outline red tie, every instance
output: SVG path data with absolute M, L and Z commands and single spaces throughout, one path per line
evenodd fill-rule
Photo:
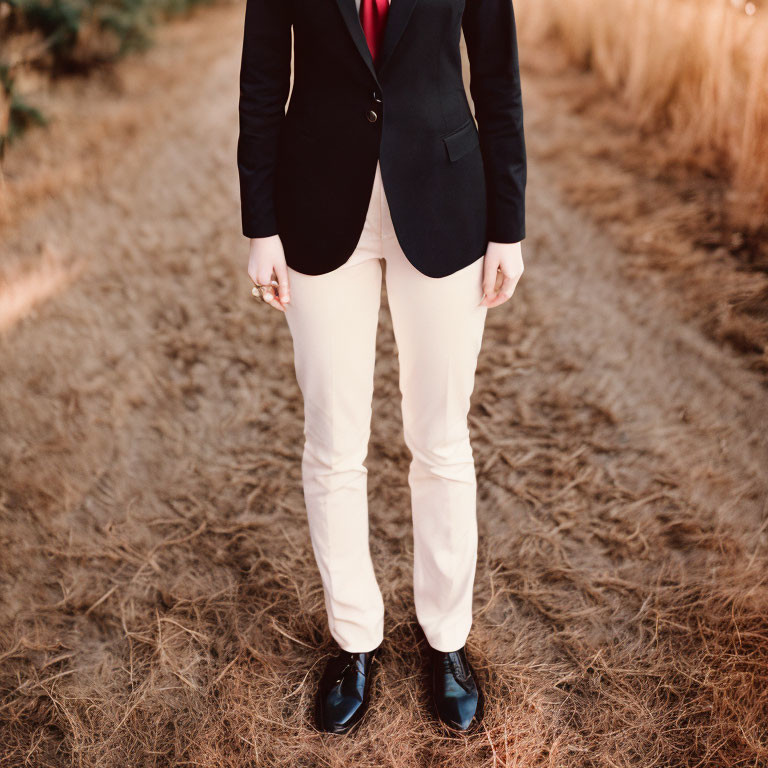
M 389 7 L 389 0 L 361 0 L 360 9 L 360 19 L 373 60 L 376 62 L 384 30 L 387 14 Z

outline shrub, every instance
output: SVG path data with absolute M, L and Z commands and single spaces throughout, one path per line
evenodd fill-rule
M 186 11 L 191 7 L 207 0 L 0 0 L 0 40 L 4 41 L 0 54 L 0 157 L 7 144 L 31 125 L 46 122 L 39 111 L 27 104 L 14 88 L 15 77 L 24 68 L 41 70 L 53 76 L 89 73 L 94 67 L 112 62 L 129 52 L 146 48 L 151 44 L 151 29 L 158 21 Z

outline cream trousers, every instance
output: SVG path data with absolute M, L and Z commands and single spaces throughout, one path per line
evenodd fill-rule
M 285 312 L 293 341 L 296 377 L 304 399 L 304 437 L 302 481 L 312 547 L 322 582 L 330 633 L 344 651 L 369 651 L 383 641 L 384 605 L 370 556 L 366 459 L 370 435 L 376 340 L 383 273 L 399 361 L 399 381 L 404 438 L 411 455 L 409 474 L 414 549 L 413 586 L 415 614 L 431 647 L 448 652 L 463 646 L 471 628 L 473 586 L 477 555 L 476 477 L 467 419 L 487 310 L 481 305 L 483 257 L 449 276 L 434 278 L 423 275 L 407 260 L 396 238 L 378 165 L 367 215 L 358 246 L 345 264 L 327 274 L 310 276 L 288 268 L 291 298 Z

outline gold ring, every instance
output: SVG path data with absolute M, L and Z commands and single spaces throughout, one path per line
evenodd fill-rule
M 264 300 L 264 290 L 274 287 L 278 287 L 279 285 L 278 281 L 273 280 L 267 284 L 263 284 L 255 283 L 251 291 L 252 295 L 261 299 Z

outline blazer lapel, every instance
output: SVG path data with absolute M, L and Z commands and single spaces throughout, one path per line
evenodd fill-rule
M 360 21 L 355 0 L 335 0 L 338 6 L 344 21 L 360 54 L 363 58 L 370 72 L 379 84 L 378 75 L 387 63 L 407 24 L 414 6 L 418 0 L 391 0 L 384 31 L 378 63 L 374 64 Z
M 380 74 L 389 61 L 394 50 L 408 23 L 412 11 L 418 0 L 391 0 L 386 20 L 379 58 L 376 64 L 376 71 Z
M 369 48 L 365 37 L 357 10 L 355 0 L 335 0 L 338 6 L 344 21 L 360 54 L 363 58 L 369 70 L 378 83 L 377 74 Z

